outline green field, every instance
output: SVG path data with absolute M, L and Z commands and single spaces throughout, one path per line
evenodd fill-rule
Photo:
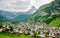
M 34 37 L 24 35 L 24 34 L 17 35 L 15 34 L 6 33 L 2 32 L 4 33 L 0 32 L 0 38 L 32 38 Z

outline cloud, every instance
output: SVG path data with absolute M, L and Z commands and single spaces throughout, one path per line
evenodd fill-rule
M 35 0 L 35 2 L 34 6 L 37 8 L 38 8 L 43 5 L 51 2 L 55 0 Z
M 36 6 L 34 7 L 38 8 L 42 5 L 50 2 L 53 0 L 0 0 L 0 10 L 10 11 L 19 12 L 23 12 L 28 11 L 32 6 Z
M 31 1 L 27 0 L 0 0 L 0 10 L 13 11 L 18 11 L 16 12 L 21 11 L 26 11 L 31 8 L 32 4 L 31 6 Z

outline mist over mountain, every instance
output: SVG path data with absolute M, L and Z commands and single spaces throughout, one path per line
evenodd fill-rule
M 35 13 L 37 9 L 33 6 L 32 5 L 31 9 L 25 12 L 20 12 L 15 14 L 30 14 L 28 15 Z
M 32 7 L 29 11 L 25 12 L 19 12 L 15 14 L 13 12 L 0 10 L 0 20 L 4 21 L 15 22 L 25 21 L 28 17 L 36 11 L 36 9 L 33 5 Z

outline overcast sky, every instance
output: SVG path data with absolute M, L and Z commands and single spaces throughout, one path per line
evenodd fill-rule
M 14 12 L 12 11 L 17 12 L 24 12 L 30 9 L 31 9 L 32 6 L 35 6 L 36 10 L 37 9 L 42 5 L 49 3 L 54 0 L 0 0 L 0 10 L 10 11 Z

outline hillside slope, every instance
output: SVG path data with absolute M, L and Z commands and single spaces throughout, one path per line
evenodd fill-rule
M 60 0 L 54 0 L 54 1 L 48 4 L 42 6 L 35 12 L 37 13 L 35 13 L 29 17 L 28 22 L 32 23 L 35 22 L 35 23 L 39 22 L 43 22 L 51 26 L 60 26 L 60 22 L 59 24 L 60 18 Z M 54 22 L 55 22 L 55 23 L 54 24 Z

